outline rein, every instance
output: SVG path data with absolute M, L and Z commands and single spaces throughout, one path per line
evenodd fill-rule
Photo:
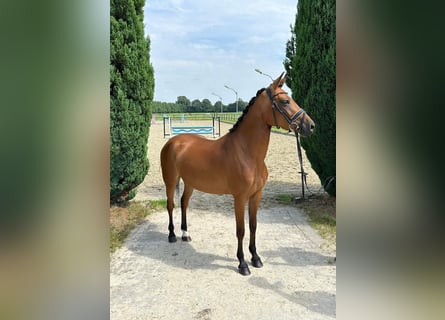
M 297 143 L 297 150 L 300 167 L 300 169 L 302 171 L 297 172 L 301 174 L 302 198 L 303 200 L 305 196 L 304 190 L 304 186 L 306 183 L 306 187 L 307 187 L 307 183 L 306 178 L 307 174 L 304 170 L 303 165 L 302 155 L 300 143 L 299 136 L 297 131 L 294 131 Z
M 287 92 L 280 92 L 274 95 L 272 95 L 270 88 L 266 89 L 267 94 L 270 99 L 272 103 L 272 110 L 275 122 L 276 127 L 279 128 L 275 112 L 276 108 L 284 118 L 285 118 L 289 125 L 289 131 L 294 131 L 297 143 L 297 150 L 300 167 L 301 180 L 302 190 L 302 200 L 305 196 L 304 189 L 304 185 L 307 184 L 306 179 L 307 173 L 304 171 L 303 164 L 301 148 L 298 132 L 298 129 L 302 126 L 306 113 L 302 108 L 298 111 L 291 117 L 276 103 L 274 99 L 277 95 L 281 94 L 285 94 Z M 297 124 L 297 120 L 301 115 L 301 120 Z

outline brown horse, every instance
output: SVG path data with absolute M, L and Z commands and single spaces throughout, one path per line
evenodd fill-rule
M 309 136 L 314 131 L 314 123 L 286 92 L 281 88 L 285 81 L 285 77 L 282 73 L 268 88 L 259 90 L 230 132 L 217 140 L 210 140 L 198 135 L 190 134 L 181 134 L 170 139 L 161 150 L 161 162 L 163 178 L 166 187 L 167 203 L 169 218 L 169 242 L 176 242 L 172 215 L 173 211 L 175 186 L 179 183 L 179 177 L 184 181 L 184 190 L 181 200 L 181 211 L 182 215 L 181 226 L 183 233 L 182 240 L 187 241 L 191 240 L 187 233 L 186 210 L 191 196 L 194 189 L 213 194 L 233 194 L 236 220 L 236 233 L 238 241 L 237 256 L 239 260 L 239 272 L 243 275 L 249 275 L 250 271 L 244 257 L 242 241 L 245 233 L 244 218 L 245 203 L 249 202 L 250 251 L 252 255 L 252 265 L 257 268 L 262 267 L 262 262 L 256 251 L 255 238 L 257 223 L 257 212 L 262 196 L 262 190 L 266 182 L 268 173 L 264 160 L 267 152 L 272 125 L 297 132 L 304 136 Z

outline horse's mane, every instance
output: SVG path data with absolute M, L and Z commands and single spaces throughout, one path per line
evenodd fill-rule
M 229 129 L 229 133 L 231 133 L 235 131 L 244 118 L 247 113 L 248 113 L 249 109 L 254 103 L 257 97 L 265 90 L 267 90 L 264 88 L 260 88 L 262 89 L 258 90 L 255 97 L 252 97 L 248 104 L 243 111 L 242 115 L 238 118 L 237 122 L 235 123 L 231 129 Z

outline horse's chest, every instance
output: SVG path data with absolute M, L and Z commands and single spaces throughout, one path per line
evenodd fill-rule
M 260 166 L 253 168 L 249 168 L 241 172 L 241 179 L 246 186 L 250 186 L 254 189 L 260 189 L 265 185 L 267 178 L 267 170 L 265 166 Z

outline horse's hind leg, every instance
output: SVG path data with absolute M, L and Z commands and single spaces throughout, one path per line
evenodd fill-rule
M 179 175 L 177 171 L 175 166 L 174 151 L 174 145 L 170 142 L 173 140 L 169 140 L 166 144 L 161 151 L 161 161 L 162 175 L 164 182 L 166 190 L 167 202 L 167 207 L 169 218 L 169 223 L 168 227 L 169 231 L 169 235 L 168 238 L 169 242 L 176 242 L 176 236 L 174 232 L 173 216 L 174 202 L 175 188 L 178 188 L 179 184 Z
M 182 236 L 182 240 L 187 242 L 192 240 L 191 238 L 188 234 L 187 229 L 187 225 L 186 212 L 189 202 L 189 201 L 194 189 L 188 185 L 184 183 L 184 190 L 183 194 L 181 198 L 181 229 L 183 233 Z
M 174 206 L 175 208 L 174 201 L 175 188 L 178 188 L 179 184 L 179 178 L 176 176 L 171 174 L 163 168 L 163 177 L 166 189 L 167 203 L 167 207 L 169 218 L 169 223 L 168 228 L 169 232 L 168 239 L 170 243 L 176 242 L 176 236 L 174 232 L 173 214 Z
M 176 242 L 176 236 L 174 232 L 173 214 L 174 204 L 174 194 L 176 185 L 174 184 L 167 184 L 166 182 L 167 203 L 167 207 L 169 218 L 169 223 L 168 228 L 169 232 L 168 239 L 170 243 Z

